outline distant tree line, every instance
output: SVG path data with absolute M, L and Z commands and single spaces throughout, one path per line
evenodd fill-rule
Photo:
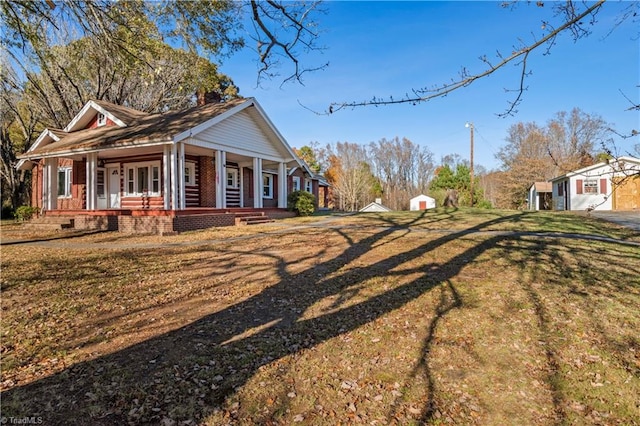
M 470 174 L 468 163 L 457 155 L 450 155 L 443 158 L 439 167 L 434 160 L 434 155 L 427 147 L 418 145 L 406 138 L 396 137 L 390 140 L 384 138 L 366 145 L 347 142 L 337 142 L 321 148 L 317 142 L 297 150 L 298 155 L 309 164 L 313 164 L 314 171 L 323 174 L 330 184 L 330 203 L 333 208 L 345 211 L 357 211 L 377 198 L 381 199 L 383 204 L 393 210 L 408 210 L 411 198 L 421 194 L 432 195 L 441 206 L 448 191 L 454 191 L 458 194 L 461 205 L 469 206 Z M 490 206 L 483 201 L 482 190 L 478 188 L 475 192 L 477 201 L 474 205 Z
M 335 210 L 356 211 L 380 197 L 384 205 L 394 210 L 408 210 L 410 199 L 420 194 L 428 195 L 436 199 L 437 205 L 444 206 L 445 199 L 453 193 L 459 206 L 471 206 L 470 163 L 458 154 L 446 155 L 436 164 L 433 153 L 426 147 L 418 145 L 408 139 L 396 137 L 390 140 L 384 139 L 365 145 L 347 142 L 338 142 L 321 147 L 316 142 L 297 150 L 299 156 L 309 164 L 315 172 L 323 174 L 331 185 L 330 201 Z M 585 113 L 577 107 L 568 112 L 557 112 L 544 126 L 533 122 L 518 122 L 509 128 L 503 145 L 495 156 L 501 162 L 498 170 L 487 171 L 482 165 L 474 165 L 473 207 L 515 209 L 525 208 L 528 189 L 534 182 L 543 181 L 615 156 L 609 150 L 613 134 L 608 123 L 598 115 Z

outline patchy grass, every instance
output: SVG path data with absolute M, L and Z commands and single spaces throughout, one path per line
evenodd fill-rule
M 640 291 L 638 234 L 593 219 L 566 214 L 471 210 L 438 210 L 426 213 L 367 214 L 282 220 L 269 225 L 208 230 L 170 237 L 97 234 L 30 245 L 2 246 L 2 416 L 41 416 L 47 424 L 112 424 L 116 423 L 191 424 L 489 424 L 639 424 L 640 364 Z M 611 242 L 587 239 L 590 235 L 615 239 Z

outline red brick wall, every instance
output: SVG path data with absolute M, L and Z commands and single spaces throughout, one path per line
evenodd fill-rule
M 235 215 L 231 214 L 204 214 L 200 215 L 176 216 L 174 220 L 173 227 L 174 231 L 181 232 L 214 227 L 235 226 Z
M 98 127 L 97 122 L 98 118 L 98 114 L 96 114 L 96 115 L 89 123 L 86 128 L 87 129 L 93 129 Z M 115 125 L 115 122 L 114 122 L 107 117 L 106 120 L 106 126 L 111 126 Z
M 243 178 L 242 176 L 243 182 L 243 206 L 251 208 L 254 206 L 254 196 L 253 189 L 254 185 L 253 180 L 253 170 L 246 168 L 242 168 Z
M 72 187 L 71 198 L 57 197 L 57 209 L 68 210 L 77 210 L 86 208 L 86 167 L 84 161 L 74 161 L 70 159 L 58 159 L 58 168 L 63 167 L 71 167 L 72 171 L 71 173 Z M 57 193 L 57 188 L 53 188 L 53 190 Z
M 31 206 L 41 208 L 43 207 L 42 202 L 43 195 L 42 191 L 43 189 L 42 185 L 43 179 L 43 160 L 40 160 L 34 167 L 32 170 L 31 187 Z
M 130 216 L 118 216 L 118 231 L 124 233 L 134 233 L 165 234 L 174 232 L 173 223 L 174 218 L 171 216 L 144 216 L 140 217 Z
M 300 189 L 304 191 L 304 172 L 301 168 L 297 168 L 288 178 L 288 187 L 289 193 L 293 192 L 293 176 L 295 176 L 299 177 L 300 181 Z
M 97 216 L 79 215 L 74 217 L 74 228 L 81 230 L 90 230 L 113 231 L 118 231 L 118 216 Z
M 222 213 L 214 214 L 191 215 L 179 216 L 167 216 L 163 215 L 155 216 L 117 216 L 117 231 L 124 233 L 132 233 L 167 234 L 216 227 L 231 226 L 235 226 L 235 215 Z
M 200 207 L 215 207 L 216 195 L 215 182 L 216 184 L 215 168 L 211 157 L 199 157 L 199 176 L 200 198 Z

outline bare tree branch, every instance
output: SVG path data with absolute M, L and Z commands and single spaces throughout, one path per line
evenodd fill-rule
M 278 69 L 282 65 L 278 57 L 283 57 L 293 65 L 293 71 L 283 80 L 282 84 L 295 80 L 302 85 L 302 77 L 305 73 L 320 70 L 327 67 L 328 63 L 313 67 L 302 66 L 300 59 L 300 52 L 296 49 L 301 48 L 306 52 L 324 49 L 318 46 L 314 45 L 320 34 L 311 30 L 316 25 L 309 19 L 311 12 L 319 11 L 320 1 L 315 1 L 308 5 L 304 2 L 284 4 L 273 0 L 262 1 L 251 0 L 250 4 L 255 33 L 256 48 L 259 58 L 260 66 L 257 79 L 258 85 L 263 77 L 272 78 L 278 76 Z
M 322 114 L 330 114 L 343 109 L 370 106 L 381 106 L 410 103 L 415 105 L 436 98 L 443 97 L 454 91 L 468 86 L 476 81 L 492 74 L 498 70 L 520 58 L 521 76 L 519 89 L 515 90 L 517 94 L 516 99 L 511 102 L 507 111 L 501 116 L 510 115 L 514 112 L 516 107 L 521 101 L 522 95 L 525 90 L 524 79 L 527 75 L 526 60 L 530 53 L 546 43 L 553 45 L 555 39 L 561 32 L 570 31 L 576 39 L 587 35 L 589 31 L 582 27 L 581 22 L 585 17 L 596 14 L 606 0 L 599 0 L 590 6 L 581 13 L 577 14 L 573 2 L 569 1 L 562 10 L 566 17 L 566 21 L 560 26 L 552 29 L 543 37 L 533 43 L 519 49 L 515 49 L 510 56 L 504 57 L 499 53 L 500 62 L 493 66 L 485 57 L 480 58 L 488 67 L 482 72 L 475 74 L 470 74 L 464 67 L 460 73 L 460 78 L 433 88 L 414 89 L 411 96 L 407 94 L 403 97 L 395 99 L 392 97 L 385 99 L 375 97 L 368 101 L 345 102 L 335 102 L 330 104 L 327 110 Z

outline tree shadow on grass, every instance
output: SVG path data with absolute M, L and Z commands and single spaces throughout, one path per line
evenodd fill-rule
M 351 331 L 403 306 L 440 285 L 448 286 L 455 298 L 442 301 L 424 344 L 423 352 L 428 353 L 438 321 L 450 311 L 465 303 L 450 282 L 468 263 L 507 237 L 497 236 L 486 239 L 441 264 L 424 263 L 411 270 L 393 271 L 396 267 L 415 260 L 463 236 L 511 220 L 510 216 L 496 218 L 467 229 L 442 236 L 411 249 L 375 262 L 342 269 L 403 229 L 409 230 L 421 216 L 408 223 L 387 222 L 388 226 L 356 242 L 343 232 L 348 247 L 338 255 L 320 262 L 310 269 L 291 274 L 287 261 L 276 253 L 259 254 L 274 259 L 279 281 L 254 296 L 197 320 L 183 327 L 96 359 L 76 364 L 59 373 L 2 393 L 4 417 L 42 416 L 47 424 L 86 424 L 157 423 L 165 419 L 200 421 L 220 409 L 228 398 L 263 366 Z M 354 304 L 347 304 L 365 281 L 376 277 L 405 276 L 416 272 L 421 272 L 420 277 Z M 334 307 L 313 319 L 304 317 L 307 308 L 328 297 L 335 297 Z M 428 382 L 430 399 L 423 412 L 423 420 L 428 421 L 434 412 L 434 385 L 427 362 L 422 366 Z M 201 246 L 193 251 L 206 251 Z

